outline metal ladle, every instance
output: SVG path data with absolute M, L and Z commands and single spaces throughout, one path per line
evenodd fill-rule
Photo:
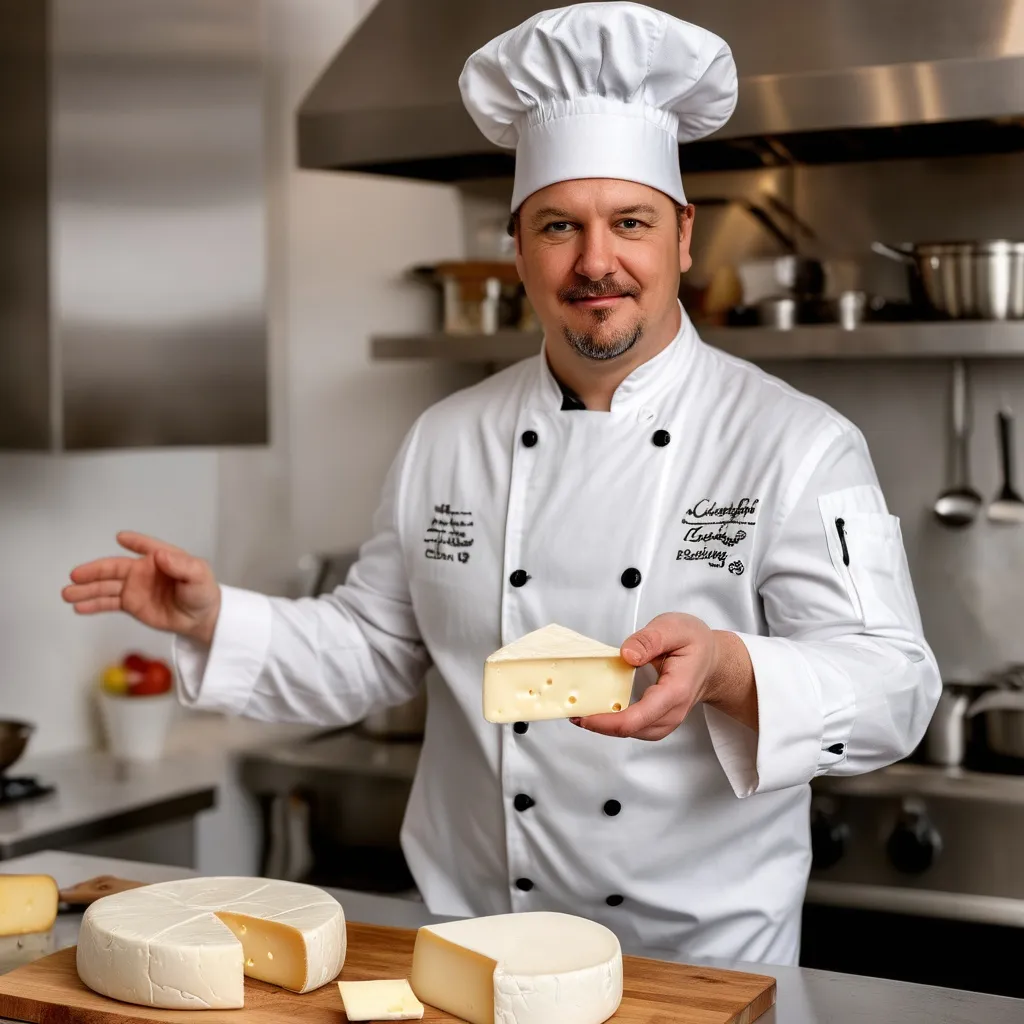
M 951 413 L 952 417 L 952 450 L 953 484 L 938 497 L 933 507 L 934 514 L 943 525 L 957 528 L 967 526 L 975 520 L 983 504 L 982 497 L 969 483 L 969 442 L 967 379 L 966 365 L 963 360 L 955 360 L 952 369 Z

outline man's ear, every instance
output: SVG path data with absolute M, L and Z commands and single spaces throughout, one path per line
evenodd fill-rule
M 679 256 L 681 273 L 687 272 L 692 266 L 693 261 L 691 253 L 691 246 L 695 209 L 694 205 L 690 204 L 683 208 L 679 215 Z

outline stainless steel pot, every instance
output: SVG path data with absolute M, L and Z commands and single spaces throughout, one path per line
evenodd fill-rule
M 911 266 L 911 289 L 933 312 L 954 319 L 1010 320 L 1024 318 L 1024 242 L 1005 240 L 982 240 L 965 242 L 925 243 L 892 246 L 879 242 L 872 243 L 872 251 Z
M 932 764 L 948 767 L 959 766 L 964 759 L 967 739 L 965 718 L 970 702 L 971 690 L 966 687 L 947 683 L 943 687 L 938 703 L 925 735 L 925 757 Z
M 35 725 L 18 720 L 0 720 L 0 773 L 4 772 L 21 757 L 30 738 L 35 730 Z
M 966 712 L 970 718 L 980 715 L 984 716 L 986 742 L 990 750 L 1000 756 L 1024 759 L 1024 691 L 1009 689 L 1000 689 L 987 692 L 977 699 Z

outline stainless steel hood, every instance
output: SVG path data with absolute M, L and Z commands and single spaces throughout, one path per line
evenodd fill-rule
M 814 163 L 906 156 L 934 156 L 1024 149 L 1024 0 L 653 0 L 663 10 L 716 31 L 732 45 L 741 77 L 738 108 L 731 122 L 712 139 L 682 148 L 683 168 L 709 170 L 799 162 Z M 358 170 L 444 180 L 511 174 L 512 158 L 482 138 L 461 105 L 456 81 L 468 55 L 491 37 L 552 4 L 526 0 L 380 0 L 324 73 L 301 105 L 298 122 L 300 164 L 309 168 Z
M 0 449 L 68 450 L 135 446 L 265 444 L 268 435 L 267 350 L 264 310 L 265 250 L 263 90 L 260 4 L 250 0 L 0 0 L 0 87 L 6 102 L 0 133 Z

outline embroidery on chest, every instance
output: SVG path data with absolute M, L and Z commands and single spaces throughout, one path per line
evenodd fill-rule
M 470 549 L 474 543 L 474 517 L 471 511 L 453 508 L 449 502 L 434 505 L 429 525 L 424 534 L 424 555 L 427 560 L 466 564 L 470 558 Z
M 675 557 L 676 561 L 699 562 L 716 569 L 727 568 L 732 575 L 743 575 L 746 567 L 741 554 L 756 525 L 760 498 L 743 497 L 738 500 L 719 501 L 710 497 L 703 497 L 687 509 L 682 519 L 682 543 L 677 549 Z

